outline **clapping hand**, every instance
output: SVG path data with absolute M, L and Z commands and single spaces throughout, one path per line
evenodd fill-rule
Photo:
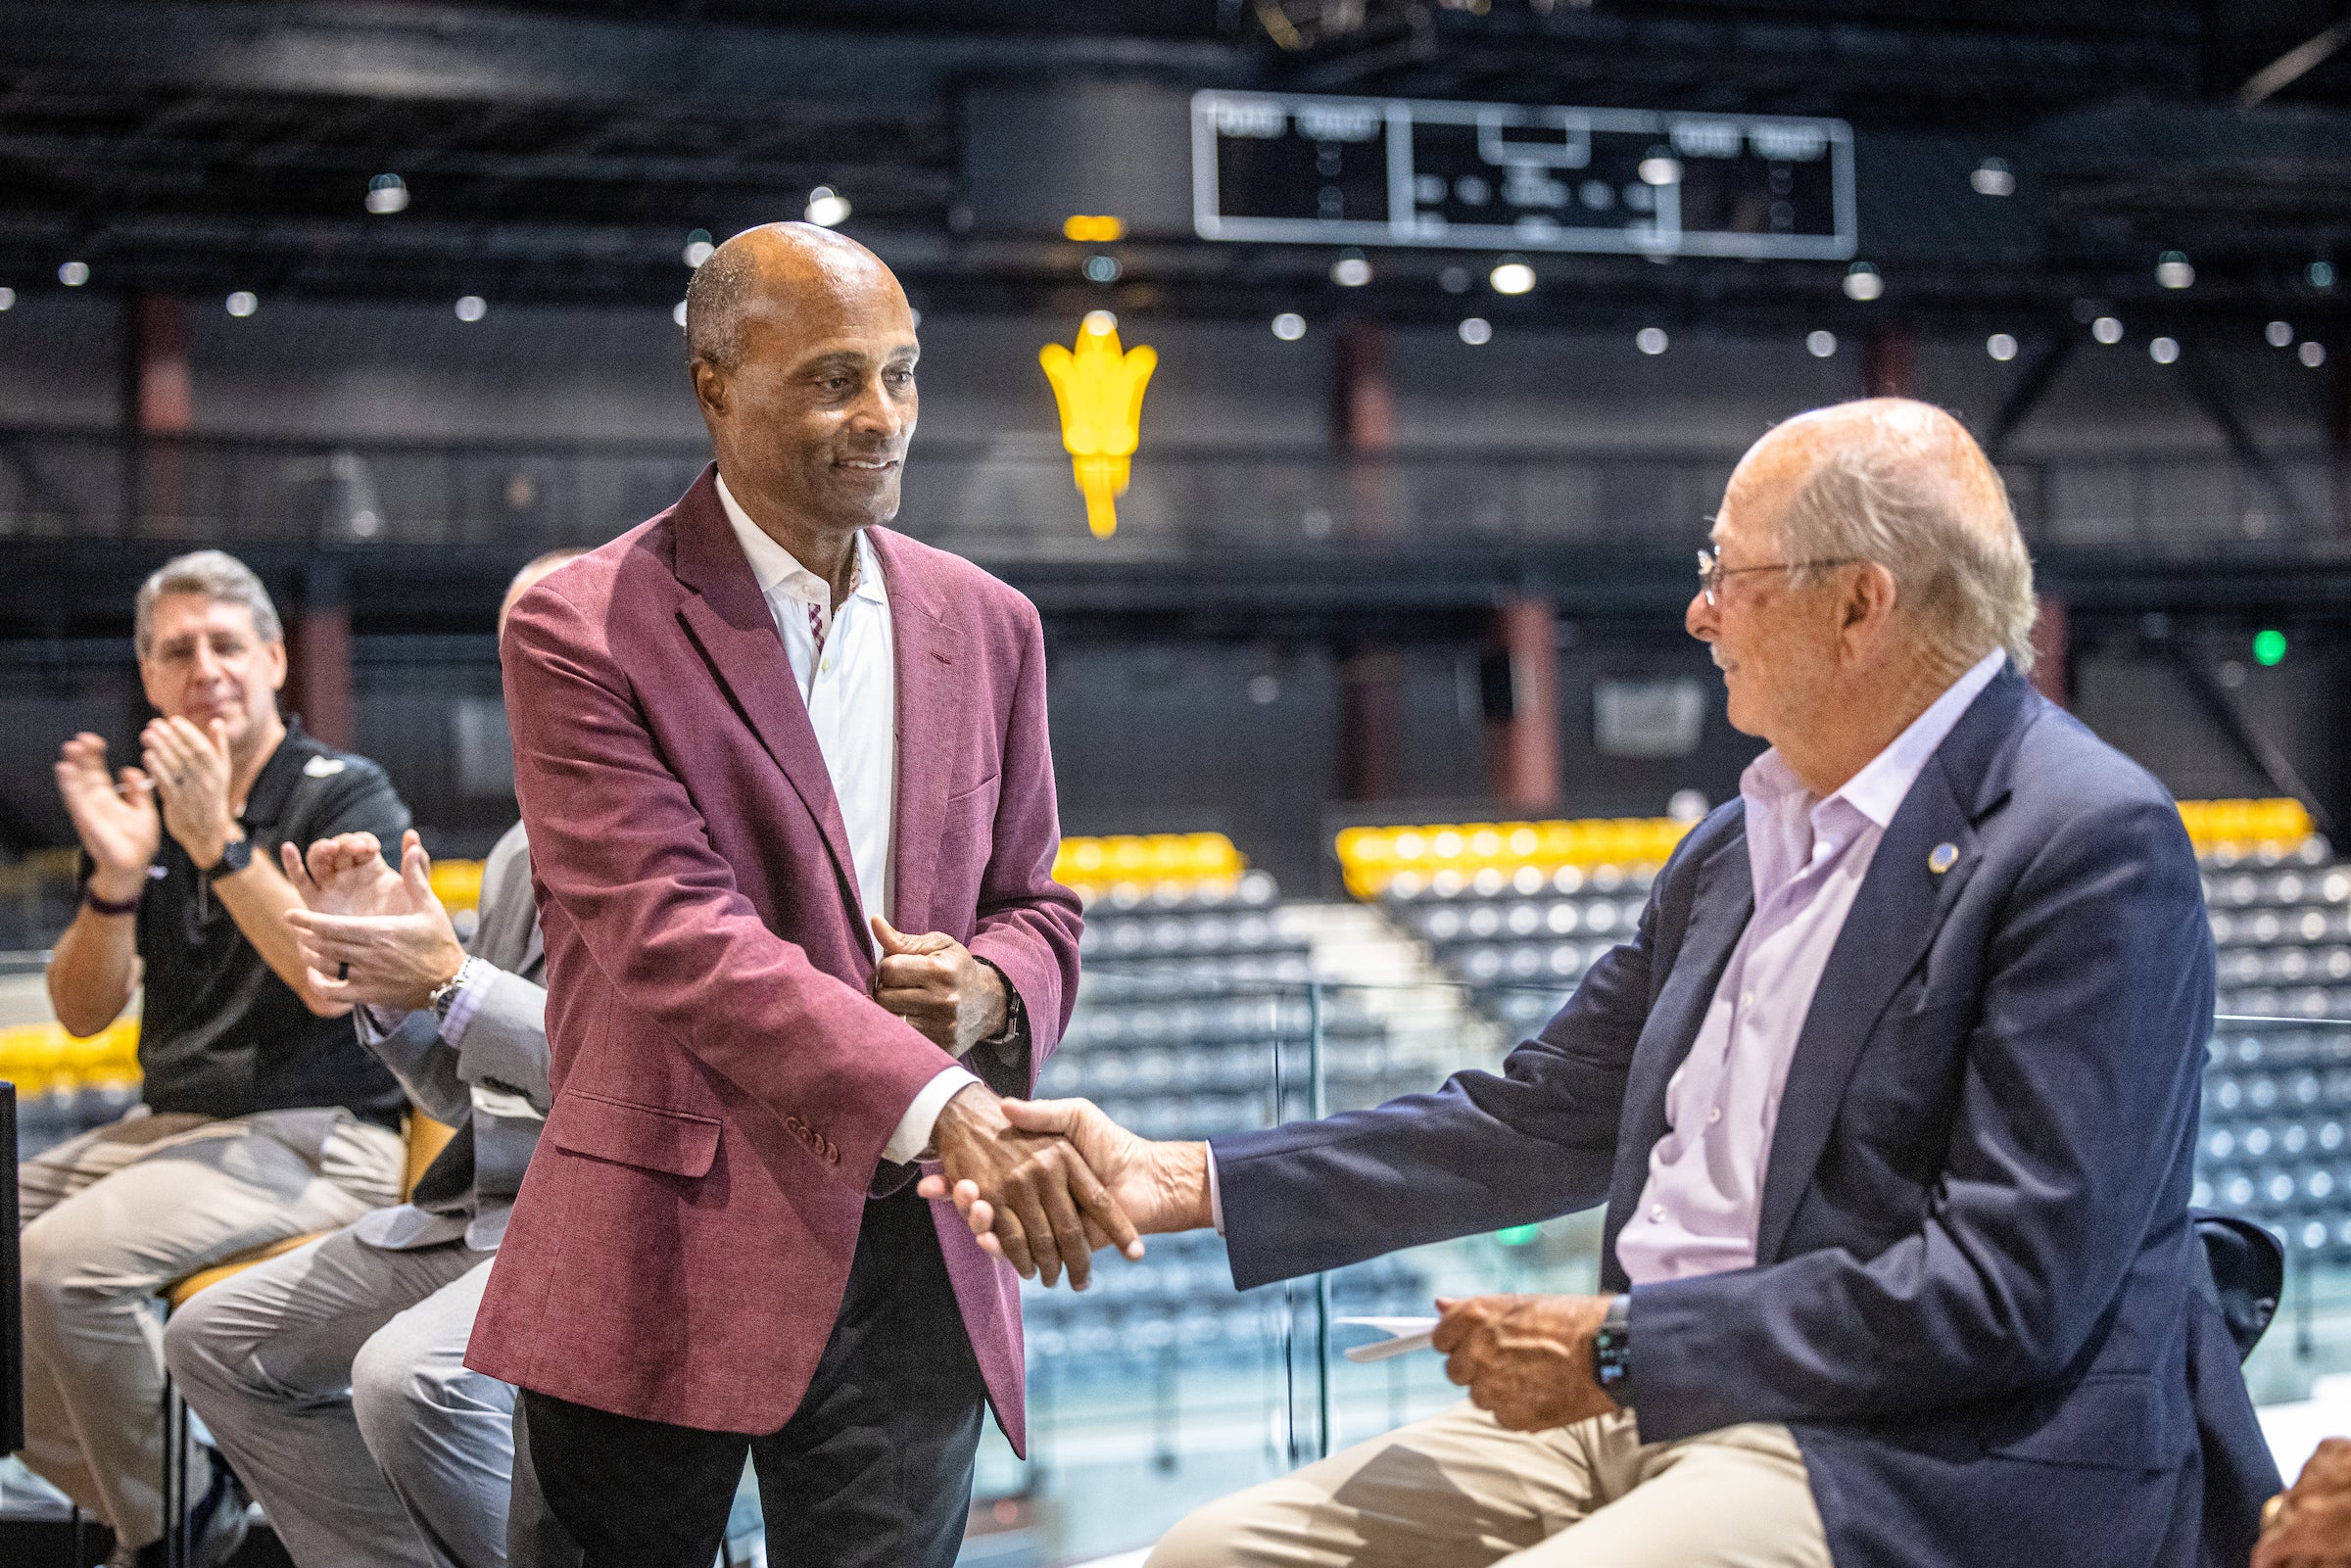
M 124 767 L 118 777 L 109 777 L 106 741 L 95 734 L 80 733 L 65 743 L 54 769 L 60 792 L 82 846 L 93 862 L 92 889 L 99 897 L 122 903 L 138 897 L 161 843 L 162 830 L 152 779 L 137 767 Z
M 291 843 L 280 845 L 286 873 L 305 903 L 287 914 L 312 990 L 328 1001 L 406 1011 L 426 1007 L 433 992 L 455 976 L 466 958 L 448 914 L 429 883 L 430 861 L 414 829 L 403 834 L 401 868 L 396 872 L 384 861 L 376 835 L 360 832 L 315 841 L 305 858 Z
M 224 720 L 216 718 L 202 731 L 187 718 L 154 718 L 141 733 L 145 769 L 160 790 L 165 827 L 199 868 L 210 868 L 219 861 L 227 843 L 241 834 L 229 806 L 232 769 Z
M 2322 1442 L 2292 1487 L 2271 1500 L 2250 1568 L 2351 1568 L 2351 1439 L 2330 1438 Z

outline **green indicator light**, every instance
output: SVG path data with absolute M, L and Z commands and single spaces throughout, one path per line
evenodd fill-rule
M 2282 632 L 2273 629 L 2265 629 L 2255 634 L 2252 642 L 2253 653 L 2257 662 L 2265 667 L 2274 667 L 2281 663 L 2287 653 L 2287 639 Z
M 1531 1224 L 1503 1229 L 1495 1233 L 1498 1241 L 1506 1247 L 1521 1247 L 1533 1244 L 1539 1237 L 1539 1226 Z

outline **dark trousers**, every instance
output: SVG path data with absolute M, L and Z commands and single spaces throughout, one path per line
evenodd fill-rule
M 513 1568 L 712 1568 L 747 1452 L 755 1469 L 766 1523 L 768 1561 L 781 1568 L 950 1568 L 964 1535 L 985 1394 L 948 1280 L 928 1205 L 907 1190 L 868 1205 L 842 1307 L 802 1404 L 781 1430 L 765 1436 L 705 1431 L 611 1414 L 525 1389 L 518 1409 L 517 1477 L 509 1542 Z

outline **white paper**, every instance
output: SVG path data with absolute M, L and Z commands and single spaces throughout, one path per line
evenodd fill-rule
M 1427 1316 L 1354 1316 L 1337 1318 L 1335 1322 L 1342 1325 L 1359 1325 L 1374 1328 L 1392 1337 L 1345 1350 L 1342 1354 L 1351 1361 L 1369 1362 L 1430 1348 L 1433 1331 L 1440 1319 Z

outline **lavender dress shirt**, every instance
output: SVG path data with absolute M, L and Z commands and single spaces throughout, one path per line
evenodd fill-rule
M 1933 755 L 1969 706 L 2003 668 L 2006 654 L 1995 650 L 1972 667 L 1871 762 L 1826 799 L 1814 800 L 1774 748 L 1760 755 L 1741 777 L 1755 909 L 1729 961 L 1690 1052 L 1667 1085 L 1667 1132 L 1653 1149 L 1640 1205 L 1617 1238 L 1617 1259 L 1635 1286 L 1752 1266 L 1766 1166 L 1790 1066 L 1820 979 L 1886 829 Z

